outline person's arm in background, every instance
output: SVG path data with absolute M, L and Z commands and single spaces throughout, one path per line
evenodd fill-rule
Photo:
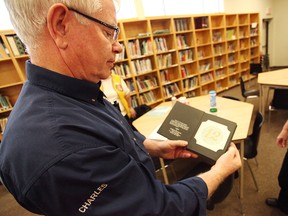
M 128 104 L 129 110 L 130 108 L 131 118 L 135 118 L 137 113 L 136 112 L 132 106 L 131 99 L 130 90 L 125 82 L 121 76 L 121 84 L 123 89 L 125 93 L 125 98 Z
M 287 120 L 283 127 L 281 131 L 277 137 L 276 142 L 279 147 L 285 148 L 287 146 L 288 130 L 288 122 Z
M 206 183 L 208 190 L 208 198 L 211 197 L 217 188 L 224 180 L 228 176 L 238 170 L 241 166 L 241 160 L 239 152 L 234 143 L 231 143 L 229 148 L 225 154 L 224 154 L 217 160 L 215 165 L 208 171 L 199 175 L 198 176 Z M 147 139 L 143 142 L 145 147 L 151 156 L 163 157 L 161 158 L 168 159 L 197 157 L 197 155 L 185 149 L 188 144 L 186 141 L 177 140 L 171 141 L 173 140 L 159 141 Z
M 128 104 L 130 110 L 131 116 L 131 118 L 135 118 L 137 113 L 136 112 L 132 106 L 130 93 L 126 95 L 125 94 L 125 98 Z

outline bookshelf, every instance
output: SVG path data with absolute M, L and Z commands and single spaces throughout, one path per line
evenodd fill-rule
M 235 86 L 239 84 L 238 80 L 241 75 L 245 81 L 255 78 L 250 73 L 250 63 L 260 63 L 260 37 L 258 28 L 259 24 L 259 13 L 229 14 L 219 14 L 210 14 L 191 16 L 152 17 L 144 20 L 125 20 L 119 21 L 122 34 L 120 40 L 127 47 L 126 50 L 133 48 L 134 52 L 128 51 L 126 60 L 131 72 L 130 77 L 123 77 L 132 88 L 133 93 L 132 97 L 134 104 L 138 105 L 144 103 L 153 107 L 164 101 L 171 100 L 172 96 L 178 97 L 183 96 L 190 97 L 207 94 L 211 90 L 215 90 L 219 93 Z M 138 46 L 138 54 L 135 53 Z
M 164 101 L 171 100 L 172 96 L 178 97 L 182 96 L 191 97 L 207 94 L 211 89 L 219 93 L 237 85 L 240 75 L 247 81 L 254 78 L 250 73 L 250 63 L 260 63 L 260 56 L 259 13 L 225 14 L 215 14 L 154 17 L 138 20 L 119 20 L 118 24 L 120 28 L 119 42 L 123 48 L 123 52 L 117 55 L 113 72 L 122 76 L 131 90 L 132 106 L 136 107 L 141 104 L 146 104 L 153 107 Z M 25 62 L 29 56 L 19 50 L 15 52 L 15 47 L 10 43 L 16 34 L 12 31 L 0 31 L 0 45 L 5 46 L 6 52 L 0 46 L 0 94 L 8 97 L 12 106 L 8 109 L 0 111 L 0 119 L 8 117 L 11 110 L 16 101 L 22 86 L 26 78 L 25 71 Z
M 29 58 L 25 51 L 25 49 L 19 39 L 11 29 L 6 31 L 0 31 L 0 141 L 2 137 L 1 133 L 5 126 L 6 121 L 17 99 L 23 84 L 26 79 L 25 70 L 25 61 Z

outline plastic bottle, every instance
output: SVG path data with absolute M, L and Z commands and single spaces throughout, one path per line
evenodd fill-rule
M 216 91 L 212 90 L 213 91 L 209 91 L 210 99 L 210 112 L 214 113 L 217 112 L 216 96 Z

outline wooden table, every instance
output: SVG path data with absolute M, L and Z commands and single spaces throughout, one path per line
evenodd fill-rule
M 244 172 L 244 165 L 243 161 L 244 149 L 244 140 L 247 136 L 249 132 L 250 124 L 253 112 L 253 105 L 249 103 L 224 98 L 220 97 L 216 97 L 218 110 L 217 115 L 218 116 L 237 123 L 237 128 L 234 134 L 233 139 L 234 142 L 240 142 L 240 152 L 243 166 L 241 167 L 240 174 L 240 198 L 244 197 L 243 196 L 243 192 L 244 178 L 243 180 Z M 168 114 L 172 107 L 172 102 L 164 102 L 142 116 L 134 121 L 133 124 L 141 133 L 147 137 L 149 137 L 155 128 L 159 127 L 165 118 Z M 204 96 L 194 97 L 188 99 L 189 105 L 208 113 L 209 111 L 209 94 Z
M 260 92 L 259 109 L 263 116 L 265 115 L 266 102 L 264 102 L 268 100 L 268 92 L 269 88 L 288 88 L 288 69 L 279 69 L 281 70 L 277 70 L 268 72 L 259 73 L 258 76 L 258 83 L 260 87 Z

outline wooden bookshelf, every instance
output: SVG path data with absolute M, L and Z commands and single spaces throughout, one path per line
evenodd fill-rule
M 216 92 L 222 92 L 239 84 L 239 77 L 242 76 L 245 81 L 249 80 L 254 77 L 250 73 L 250 63 L 260 62 L 259 13 L 244 13 L 242 14 L 214 14 L 191 16 L 177 16 L 150 18 L 143 20 L 124 20 L 119 22 L 122 34 L 119 39 L 126 47 L 126 62 L 131 73 L 128 77 L 124 77 L 132 88 L 134 104 L 138 105 L 142 103 L 145 103 L 153 107 L 162 102 L 168 100 L 173 96 L 179 97 L 184 96 L 190 97 L 207 94 L 211 90 L 216 90 Z M 146 82 L 149 77 L 153 80 L 154 85 L 150 85 Z M 131 52 L 129 47 L 134 47 L 134 52 L 138 49 L 138 54 Z M 147 46 L 150 48 L 146 53 L 145 51 Z M 123 63 L 120 60 L 116 65 Z
M 28 54 L 25 54 L 25 49 L 23 46 L 20 48 L 18 43 L 19 38 L 15 34 L 14 30 L 9 30 L 5 31 L 0 31 L 0 96 L 0 100 L 4 97 L 7 99 L 6 102 L 8 101 L 9 105 L 3 107 L 3 99 L 0 103 L 0 120 L 1 126 L 0 131 L 1 133 L 3 125 L 2 120 L 8 117 L 17 99 L 23 84 L 26 79 L 25 68 L 25 62 L 28 58 Z M 0 141 L 2 137 L 0 134 Z
M 238 85 L 240 75 L 246 81 L 254 78 L 250 73 L 250 63 L 260 63 L 259 13 L 221 14 L 175 16 L 153 17 L 142 20 L 120 20 L 118 24 L 120 29 L 119 41 L 123 47 L 123 53 L 117 55 L 117 60 L 113 72 L 121 75 L 131 90 L 132 102 L 134 107 L 144 103 L 153 107 L 164 101 L 171 100 L 172 95 L 178 97 L 183 96 L 192 97 L 207 94 L 210 90 L 214 90 L 218 93 Z M 15 55 L 7 37 L 15 36 L 14 31 L 0 31 L 0 43 L 4 45 L 9 55 L 0 50 L 0 94 L 7 96 L 14 106 L 26 77 L 25 72 L 25 62 L 28 58 L 26 54 Z M 10 115 L 11 110 L 0 111 L 0 118 L 4 118 Z

